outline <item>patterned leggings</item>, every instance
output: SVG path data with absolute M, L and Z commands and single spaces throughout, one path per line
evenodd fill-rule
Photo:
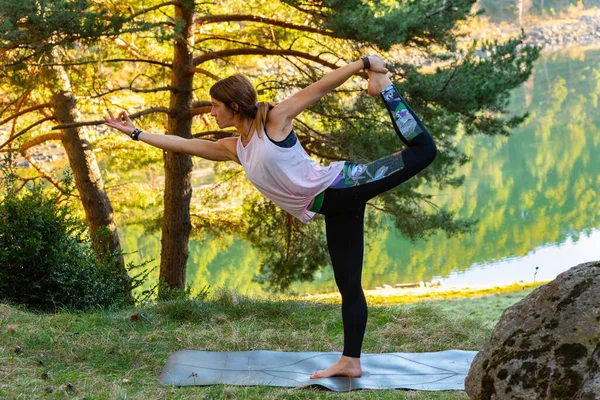
M 361 279 L 364 250 L 364 214 L 366 202 L 374 197 L 403 183 L 431 164 L 436 156 L 437 150 L 434 141 L 419 119 L 409 107 L 393 85 L 382 90 L 381 95 L 392 119 L 395 130 L 399 137 L 408 147 L 402 151 L 367 164 L 352 162 L 346 162 L 343 170 L 331 186 L 325 190 L 323 202 L 318 212 L 325 216 L 327 243 L 334 271 L 335 280 L 342 297 L 342 316 L 344 331 L 344 346 L 343 355 L 350 357 L 360 357 L 363 339 L 367 321 L 367 306 L 361 283 Z

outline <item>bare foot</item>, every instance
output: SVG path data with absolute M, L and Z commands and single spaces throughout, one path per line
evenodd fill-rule
M 388 74 L 374 72 L 370 71 L 367 71 L 369 76 L 368 85 L 368 94 L 372 96 L 378 96 L 384 88 L 385 88 L 393 84 L 387 75 Z
M 333 377 L 334 376 L 342 376 L 354 378 L 359 378 L 362 374 L 362 370 L 360 364 L 360 358 L 355 358 L 344 356 L 342 356 L 339 361 L 326 369 L 315 372 L 310 378 L 312 379 Z

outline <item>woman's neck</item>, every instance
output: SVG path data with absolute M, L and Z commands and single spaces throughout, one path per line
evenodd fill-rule
M 252 130 L 254 124 L 254 120 L 252 119 L 243 119 L 235 126 L 242 139 L 244 139 L 248 138 L 251 134 L 251 128 Z

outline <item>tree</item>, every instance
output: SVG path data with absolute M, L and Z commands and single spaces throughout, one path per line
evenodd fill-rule
M 41 2 L 34 0 L 22 0 L 6 4 L 0 11 L 0 51 L 2 55 L 3 79 L 1 90 L 4 95 L 0 117 L 0 127 L 4 126 L 9 133 L 7 138 L 0 141 L 0 151 L 18 151 L 45 178 L 63 192 L 65 191 L 54 174 L 47 170 L 30 154 L 30 150 L 49 141 L 59 141 L 64 146 L 78 191 L 78 196 L 84 209 L 97 255 L 102 258 L 108 254 L 117 256 L 116 267 L 122 274 L 126 273 L 111 203 L 104 188 L 103 181 L 92 148 L 79 129 L 76 120 L 81 119 L 71 80 L 63 64 L 74 53 L 100 38 L 111 35 L 120 30 L 123 21 L 118 19 L 106 20 L 102 18 L 104 11 L 95 9 L 85 0 L 65 0 L 50 2 Z M 48 132 L 55 128 L 58 132 Z

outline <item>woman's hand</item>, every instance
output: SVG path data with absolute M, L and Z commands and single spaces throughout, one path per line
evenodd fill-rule
M 389 72 L 387 68 L 386 67 L 385 61 L 378 56 L 373 56 L 369 55 L 368 58 L 370 65 L 369 71 L 375 72 L 378 73 L 387 73 Z
M 126 112 L 121 112 L 116 119 L 108 109 L 109 116 L 104 116 L 105 121 L 105 125 L 118 130 L 130 136 L 134 130 L 134 126 L 132 122 Z

